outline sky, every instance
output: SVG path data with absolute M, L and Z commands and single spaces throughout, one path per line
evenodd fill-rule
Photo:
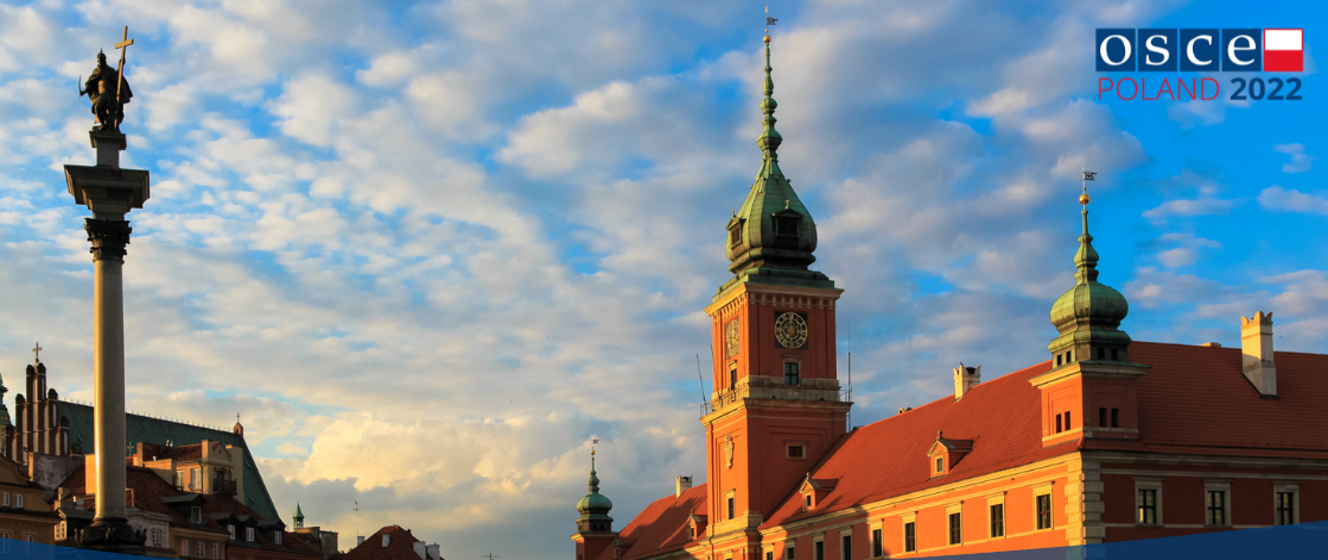
M 124 268 L 128 408 L 225 428 L 239 415 L 278 509 L 288 515 L 299 502 L 310 524 L 340 531 L 343 547 L 389 523 L 403 524 L 456 560 L 492 553 L 506 560 L 571 558 L 576 501 L 586 492 L 590 438 L 600 438 L 598 472 L 620 528 L 649 502 L 672 492 L 674 475 L 705 476 L 699 396 L 709 392 L 710 323 L 702 310 L 727 277 L 724 226 L 759 169 L 762 7 L 759 2 L 566 0 L 326 1 L 49 0 L 0 4 L 0 311 L 0 372 L 14 397 L 36 340 L 61 397 L 91 401 L 92 267 L 80 208 L 66 192 L 62 165 L 91 164 L 90 113 L 76 86 L 129 25 L 128 77 L 136 96 L 126 109 L 124 165 L 151 171 L 151 200 L 129 215 L 134 231 Z M 1097 171 L 1090 217 L 1103 282 L 1125 293 L 1132 307 L 1122 327 L 1136 340 L 1239 345 L 1239 316 L 1273 310 L 1278 350 L 1322 353 L 1328 340 L 1328 188 L 1324 188 L 1328 95 L 1314 60 L 1328 9 L 1322 2 L 1282 3 L 1253 10 L 1245 2 L 1044 2 L 781 0 L 770 2 L 781 165 L 818 224 L 816 266 L 845 290 L 839 309 L 840 380 L 847 384 L 852 350 L 853 426 L 874 422 L 952 392 L 951 367 L 982 364 L 986 380 L 1047 359 L 1050 303 L 1073 284 L 1081 167 Z M 1098 99 L 1093 30 L 1106 27 L 1304 27 L 1305 69 L 1300 101 L 1230 100 L 1231 74 L 1216 74 L 1224 93 L 1210 101 Z

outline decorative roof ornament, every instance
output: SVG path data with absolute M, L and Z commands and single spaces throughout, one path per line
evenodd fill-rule
M 1080 246 L 1074 258 L 1076 285 L 1058 298 L 1051 309 L 1050 320 L 1061 334 L 1048 345 L 1054 357 L 1054 367 L 1092 359 L 1103 361 L 1126 361 L 1125 351 L 1131 340 L 1128 334 L 1118 328 L 1121 322 L 1128 314 L 1128 302 L 1122 294 L 1113 288 L 1097 281 L 1099 256 L 1092 244 L 1093 238 L 1088 229 L 1088 205 L 1091 199 L 1086 190 L 1086 182 L 1095 180 L 1097 172 L 1082 170 L 1082 192 L 1078 199 L 1081 205 L 1082 232 L 1079 238 Z
M 607 515 L 612 508 L 612 502 L 605 496 L 599 493 L 599 481 L 595 468 L 595 459 L 596 451 L 594 446 L 599 443 L 599 438 L 591 438 L 591 465 L 590 476 L 588 480 L 588 493 L 577 503 L 577 510 L 581 515 L 577 525 L 584 531 L 588 530 L 599 531 L 598 527 L 607 527 L 613 520 Z

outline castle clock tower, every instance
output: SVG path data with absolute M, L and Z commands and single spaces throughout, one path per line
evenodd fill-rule
M 723 284 L 706 311 L 712 321 L 714 357 L 714 392 L 701 420 L 707 431 L 708 535 L 713 538 L 747 532 L 749 539 L 723 539 L 747 550 L 748 559 L 759 552 L 759 536 L 754 530 L 846 430 L 846 415 L 851 405 L 836 376 L 835 304 L 842 291 L 822 273 L 810 270 L 817 241 L 815 222 L 778 166 L 777 150 L 782 140 L 775 127 L 769 41 L 767 34 L 762 133 L 756 141 L 763 153 L 762 165 L 742 207 L 728 222 L 726 248 L 733 277 Z

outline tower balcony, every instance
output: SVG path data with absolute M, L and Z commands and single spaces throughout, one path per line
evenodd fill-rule
M 714 394 L 710 402 L 700 403 L 700 416 L 705 417 L 713 412 L 731 407 L 750 399 L 777 401 L 825 402 L 851 403 L 852 388 L 841 388 L 836 381 L 819 386 L 810 384 L 804 385 L 769 384 L 757 382 L 749 383 L 745 381 L 734 388 L 722 389 Z

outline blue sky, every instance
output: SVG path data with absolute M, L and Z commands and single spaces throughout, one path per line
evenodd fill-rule
M 620 526 L 685 473 L 704 478 L 695 355 L 708 367 L 709 322 L 701 310 L 727 275 L 722 226 L 744 197 L 758 166 L 761 3 L 565 1 L 321 2 L 290 0 L 196 2 L 52 1 L 0 4 L 0 288 L 0 371 L 15 390 L 33 341 L 41 339 L 53 386 L 69 398 L 91 400 L 91 265 L 78 208 L 64 189 L 61 165 L 90 162 L 88 110 L 75 85 L 130 24 L 129 78 L 137 96 L 128 108 L 126 164 L 152 171 L 152 200 L 130 215 L 135 230 L 125 269 L 129 408 L 225 427 L 239 411 L 280 510 L 301 503 L 310 523 L 340 530 L 344 542 L 394 522 L 441 544 L 444 557 L 566 558 L 587 468 L 588 439 L 601 438 L 600 475 Z M 951 366 L 981 364 L 989 378 L 1046 359 L 1050 303 L 1072 284 L 1081 165 L 1098 171 L 1091 217 L 1103 281 L 1126 293 L 1132 309 L 1123 327 L 1137 340 L 1238 345 L 1238 316 L 1273 310 L 1279 350 L 1322 352 L 1328 339 L 1328 267 L 1325 263 L 1324 91 L 1314 59 L 1327 8 L 1320 3 L 1280 3 L 1254 11 L 1238 2 L 772 2 L 781 165 L 819 224 L 818 266 L 846 290 L 840 311 L 841 369 L 852 333 L 855 425 L 876 421 L 949 392 Z M 1092 48 L 1095 27 L 1304 27 L 1303 101 L 1098 101 Z

